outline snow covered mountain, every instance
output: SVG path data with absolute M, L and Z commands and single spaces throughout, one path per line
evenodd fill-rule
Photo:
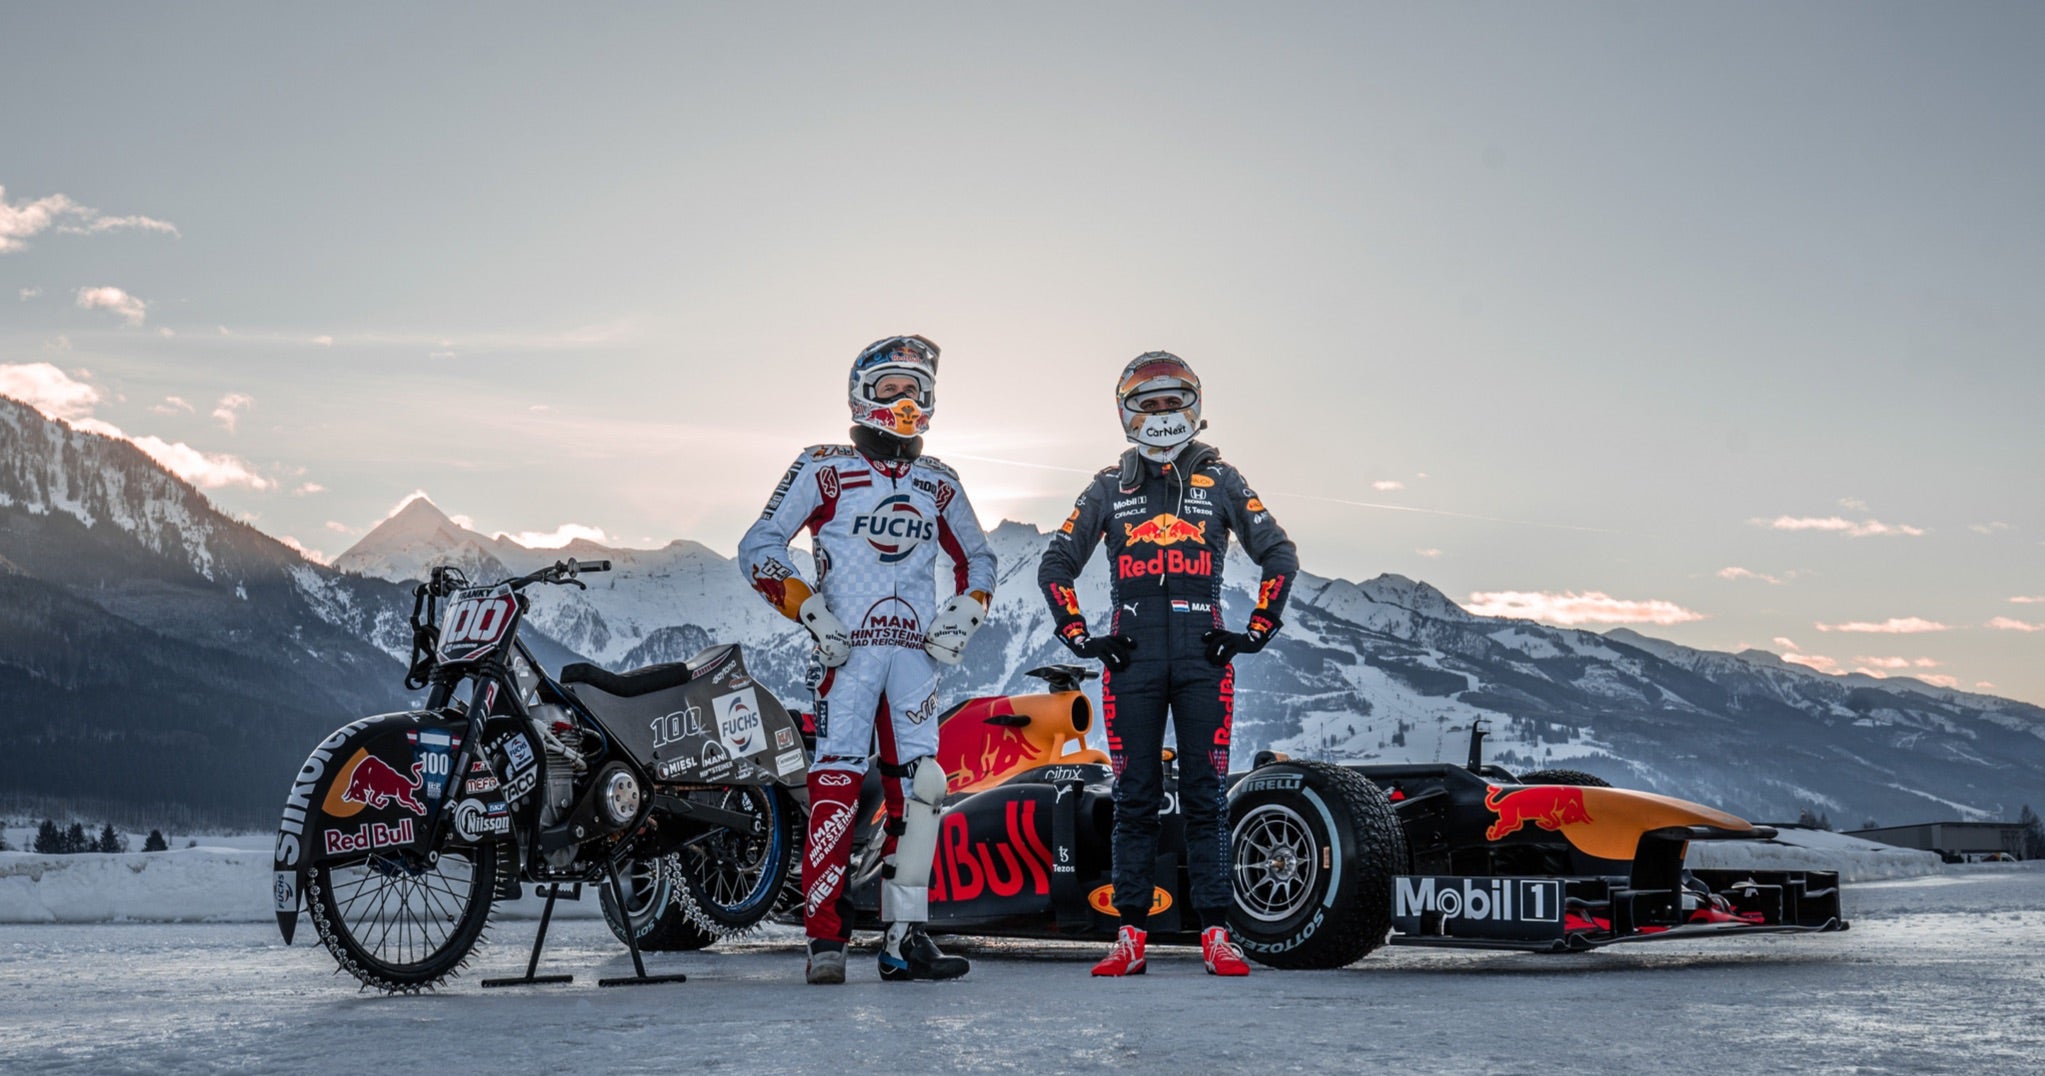
M 1942 689 L 1915 680 L 1825 676 L 1758 651 L 1737 655 L 1694 650 L 1622 629 L 1606 635 L 1470 614 L 1427 583 L 1389 574 L 1360 583 L 1301 574 L 1285 630 L 1264 653 L 1239 660 L 1235 744 L 1240 756 L 1265 747 L 1324 758 L 1385 761 L 1463 759 L 1472 720 L 1491 724 L 1488 756 L 1522 770 L 1567 764 L 1629 783 L 1773 818 L 1793 818 L 1805 807 L 1847 824 L 1940 817 L 2013 817 L 2022 803 L 2045 801 L 2045 710 L 2024 703 Z M 681 659 L 715 640 L 743 643 L 756 676 L 791 702 L 801 698 L 806 638 L 747 588 L 731 558 L 683 540 L 652 550 L 615 549 L 581 541 L 563 549 L 532 549 L 465 529 L 419 498 L 336 560 L 337 567 L 415 579 L 431 564 L 450 560 L 480 579 L 518 573 L 565 556 L 612 559 L 618 571 L 591 578 L 588 592 L 555 589 L 536 595 L 534 622 L 565 644 L 615 669 Z M 1025 670 L 1069 657 L 1051 637 L 1049 615 L 1033 584 L 1045 533 L 1025 524 L 1004 521 L 989 534 L 1002 563 L 994 606 L 964 665 L 946 676 L 949 696 L 1030 690 Z M 1227 617 L 1244 620 L 1257 573 L 1237 552 L 1228 565 Z M 1080 580 L 1081 605 L 1104 621 L 1109 608 L 1103 557 Z

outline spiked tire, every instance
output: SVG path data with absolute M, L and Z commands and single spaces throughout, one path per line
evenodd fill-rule
M 482 941 L 492 905 L 496 868 L 495 847 L 486 845 L 445 848 L 431 864 L 411 853 L 376 854 L 351 862 L 319 864 L 311 873 L 307 903 L 319 938 L 344 969 L 370 988 L 389 993 L 414 993 L 437 986 L 457 973 Z
M 645 951 L 682 951 L 700 949 L 751 929 L 781 907 L 789 888 L 802 838 L 803 816 L 790 795 L 776 786 L 733 788 L 725 796 L 740 796 L 739 808 L 766 813 L 769 833 L 759 838 L 719 832 L 664 860 L 636 862 L 628 878 L 627 911 L 619 910 L 606 889 L 601 895 L 606 924 L 622 943 L 630 930 L 637 931 L 639 947 Z

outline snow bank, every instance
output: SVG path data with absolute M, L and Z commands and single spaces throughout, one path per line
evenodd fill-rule
M 266 922 L 274 917 L 270 845 L 258 849 L 206 846 L 149 853 L 50 855 L 0 851 L 0 923 L 71 923 L 145 921 L 170 922 Z M 601 914 L 594 893 L 587 888 L 584 901 L 557 903 L 555 917 L 589 917 Z M 498 905 L 495 916 L 536 919 L 543 902 L 529 896 L 517 902 Z
M 1902 848 L 1822 830 L 1779 827 L 1779 836 L 1772 841 L 1699 841 L 1690 843 L 1685 863 L 1692 868 L 1785 870 L 1810 869 L 1839 871 L 1843 883 L 1921 876 L 1941 872 L 1944 864 L 1937 853 Z

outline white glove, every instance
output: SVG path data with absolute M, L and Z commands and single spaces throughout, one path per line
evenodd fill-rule
M 843 665 L 850 657 L 851 643 L 849 632 L 845 625 L 828 607 L 822 593 L 814 593 L 803 602 L 798 611 L 799 622 L 812 634 L 822 665 L 828 669 Z
M 983 624 L 986 610 L 977 599 L 968 594 L 953 596 L 939 611 L 925 637 L 923 648 L 934 659 L 946 665 L 957 665 L 962 661 L 964 648 L 971 635 Z

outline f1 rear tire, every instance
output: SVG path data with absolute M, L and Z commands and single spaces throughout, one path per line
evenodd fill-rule
M 1290 969 L 1323 969 L 1347 966 L 1382 945 L 1389 932 L 1393 878 L 1407 868 L 1408 852 L 1402 827 L 1385 793 L 1362 775 L 1329 763 L 1288 760 L 1258 768 L 1235 785 L 1230 800 L 1232 867 L 1236 894 L 1230 917 L 1231 934 L 1249 957 L 1269 966 Z

